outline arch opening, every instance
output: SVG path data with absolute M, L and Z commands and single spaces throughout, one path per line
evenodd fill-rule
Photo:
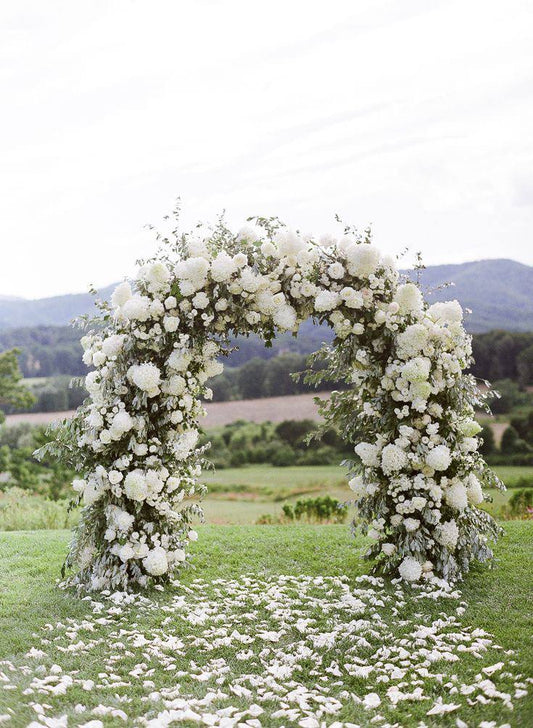
M 334 394 L 321 408 L 327 424 L 335 425 L 355 450 L 349 480 L 361 526 L 372 538 L 368 553 L 377 570 L 415 581 L 431 574 L 452 581 L 462 577 L 473 560 L 485 561 L 493 557 L 487 539 L 498 536 L 498 526 L 479 506 L 483 499 L 482 484 L 497 481 L 480 456 L 475 409 L 483 404 L 472 377 L 464 373 L 471 360 L 470 338 L 462 325 L 462 310 L 456 301 L 427 305 L 417 284 L 400 280 L 394 259 L 382 256 L 366 234 L 346 228 L 340 237 L 317 241 L 261 219 L 256 227 L 234 234 L 222 223 L 210 231 L 170 235 L 155 258 L 142 264 L 136 281 L 120 283 L 83 341 L 85 363 L 94 368 L 85 378 L 89 396 L 72 421 L 64 422 L 47 448 L 79 471 L 72 485 L 84 507 L 65 563 L 74 570 L 68 581 L 84 590 L 127 589 L 169 581 L 188 563 L 187 544 L 198 537 L 193 525 L 202 514 L 199 498 L 207 491 L 200 478 L 207 452 L 197 444 L 209 379 L 222 371 L 221 357 L 227 352 L 230 332 L 243 335 L 257 333 L 268 345 L 279 331 L 294 331 L 309 317 L 333 327 L 335 341 L 321 354 L 326 359 L 326 375 L 351 386 Z

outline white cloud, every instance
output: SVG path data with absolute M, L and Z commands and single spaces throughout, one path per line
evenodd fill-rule
M 362 226 L 372 221 L 377 244 L 392 253 L 406 245 L 423 252 L 427 263 L 452 262 L 480 257 L 511 257 L 533 264 L 530 168 L 533 155 L 532 53 L 529 35 L 533 12 L 530 2 L 349 1 L 248 3 L 243 0 L 198 1 L 144 0 L 87 2 L 7 3 L 0 8 L 0 81 L 5 108 L 2 117 L 0 191 L 1 293 L 37 296 L 85 289 L 88 283 L 105 284 L 131 272 L 135 258 L 151 253 L 155 247 L 142 225 L 160 220 L 178 194 L 183 198 L 185 223 L 216 216 L 223 207 L 237 226 L 249 214 L 275 214 L 309 232 L 331 230 L 334 212 Z

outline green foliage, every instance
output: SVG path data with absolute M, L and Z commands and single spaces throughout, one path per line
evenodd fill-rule
M 529 393 L 522 391 L 517 383 L 509 379 L 506 379 L 493 382 L 492 389 L 500 395 L 492 399 L 490 403 L 490 408 L 494 414 L 510 413 L 514 408 L 533 404 L 533 399 Z
M 302 420 L 286 420 L 280 423 L 276 426 L 275 431 L 280 439 L 292 447 L 297 447 L 302 448 L 306 445 L 304 441 L 307 436 L 316 430 L 316 423 L 308 419 Z
M 474 335 L 473 340 L 473 352 L 474 362 L 469 370 L 477 377 L 493 381 L 505 379 L 509 379 L 524 385 L 533 383 L 533 333 L 516 333 L 500 330 Z
M 0 349 L 9 349 L 15 347 L 19 350 L 19 364 L 24 377 L 50 377 L 60 375 L 80 376 L 86 373 L 87 368 L 82 361 L 82 351 L 79 331 L 69 326 L 33 326 L 21 328 L 11 328 L 5 331 L 0 331 Z M 68 318 L 72 317 L 71 313 Z
M 530 487 L 529 489 L 522 489 L 515 492 L 511 497 L 509 501 L 509 510 L 513 516 L 526 516 L 533 517 L 533 491 Z
M 336 499 L 329 496 L 324 496 L 299 500 L 294 505 L 286 504 L 282 508 L 285 518 L 291 521 L 298 520 L 313 523 L 329 523 L 327 522 L 339 523 L 343 522 L 347 516 L 347 504 L 341 503 Z
M 30 406 L 34 400 L 33 396 L 27 389 L 22 382 L 22 375 L 19 368 L 17 357 L 20 351 L 16 349 L 11 349 L 0 354 L 0 408 L 8 406 L 18 409 Z M 3 419 L 3 415 L 0 411 L 0 423 Z
M 518 416 L 511 419 L 511 426 L 517 431 L 518 435 L 530 445 L 533 445 L 533 408 L 525 416 Z
M 74 471 L 58 460 L 52 459 L 46 454 L 40 462 L 33 455 L 36 448 L 45 446 L 50 439 L 44 426 L 33 426 L 26 423 L 22 423 L 0 429 L 0 490 L 7 490 L 15 486 L 19 489 L 44 495 L 52 500 L 58 500 L 69 495 L 71 481 L 74 476 Z
M 494 435 L 493 431 L 491 427 L 486 425 L 481 428 L 480 437 L 483 441 L 483 442 L 479 449 L 481 453 L 485 456 L 490 455 L 496 451 L 496 444 Z
M 75 409 L 82 404 L 87 395 L 84 387 L 72 381 L 71 376 L 57 376 L 59 377 L 30 379 L 25 382 L 34 399 L 32 404 L 20 409 L 25 412 L 59 412 Z M 8 415 L 16 410 L 13 406 L 5 405 L 3 409 Z
M 525 440 L 521 439 L 518 432 L 513 426 L 509 426 L 504 431 L 501 442 L 500 447 L 502 454 L 514 454 L 531 452 L 531 448 Z
M 0 531 L 14 531 L 60 529 L 69 528 L 77 522 L 78 514 L 69 511 L 67 499 L 52 500 L 31 494 L 26 490 L 15 486 L 0 494 Z
M 266 359 L 260 356 L 255 356 L 236 368 L 229 366 L 225 368 L 224 372 L 213 379 L 210 384 L 213 394 L 213 401 L 222 401 L 258 398 L 299 394 L 314 391 L 314 387 L 305 380 L 293 374 L 307 368 L 309 358 L 305 355 L 296 353 L 280 353 L 279 355 Z M 323 367 L 323 363 L 318 360 L 314 366 L 317 370 Z M 341 382 L 329 382 L 341 388 L 345 385 Z M 234 352 L 230 356 L 229 361 L 231 365 Z
M 349 453 L 347 446 L 333 428 L 327 428 L 319 439 L 314 438 L 319 435 L 319 424 L 311 420 L 286 420 L 276 425 L 269 422 L 259 424 L 240 420 L 203 435 L 202 444 L 212 443 L 207 456 L 216 469 L 241 467 L 250 464 L 268 463 L 280 467 L 287 467 L 295 465 L 316 465 L 337 464 Z
M 295 465 L 297 461 L 297 457 L 295 452 L 291 447 L 287 445 L 283 445 L 275 451 L 271 461 L 272 465 L 279 467 L 285 467 Z

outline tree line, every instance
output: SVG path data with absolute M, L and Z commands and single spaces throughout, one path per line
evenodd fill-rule
M 225 372 L 211 382 L 215 401 L 222 401 L 299 394 L 313 390 L 302 381 L 295 381 L 291 375 L 306 368 L 306 356 L 320 347 L 323 340 L 330 340 L 332 335 L 328 328 L 315 326 L 309 321 L 304 323 L 298 338 L 285 333 L 276 339 L 270 349 L 257 337 L 239 338 L 225 363 Z M 76 408 L 83 398 L 83 390 L 69 388 L 69 377 L 86 375 L 87 369 L 81 360 L 80 331 L 69 327 L 40 326 L 0 331 L 0 351 L 19 347 L 18 359 L 21 371 L 26 378 L 39 378 L 30 384 L 36 399 L 31 411 L 56 411 Z M 529 404 L 522 389 L 533 384 L 533 333 L 517 333 L 501 331 L 473 335 L 473 350 L 475 362 L 471 370 L 476 377 L 497 383 L 503 399 L 493 401 L 493 409 L 496 413 L 509 411 L 516 406 Z

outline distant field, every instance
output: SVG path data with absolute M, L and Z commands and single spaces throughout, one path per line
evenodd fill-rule
M 319 418 L 314 400 L 315 395 L 325 399 L 329 396 L 329 392 L 316 392 L 307 394 L 224 402 L 217 402 L 206 404 L 207 416 L 202 422 L 202 426 L 207 429 L 228 424 L 240 419 L 258 423 L 266 421 L 279 422 L 289 419 L 309 419 L 318 420 Z M 35 424 L 45 424 L 73 416 L 73 411 L 65 412 L 27 413 L 7 415 L 6 420 L 7 424 L 16 424 L 22 422 L 29 422 Z
M 203 473 L 203 480 L 208 486 L 209 492 L 203 504 L 207 522 L 215 524 L 254 524 L 262 515 L 281 516 L 283 503 L 294 503 L 297 499 L 329 495 L 343 502 L 351 500 L 351 492 L 348 487 L 345 470 L 341 466 L 274 467 L 270 465 L 249 466 Z M 43 497 L 15 489 L 6 493 L 0 493 L 0 530 L 32 530 L 66 528 L 74 524 L 79 516 L 79 512 L 67 513 L 67 501 L 47 501 Z M 510 489 L 505 492 L 489 491 L 494 501 L 483 506 L 496 517 L 500 517 L 520 478 L 533 478 L 533 467 L 496 467 L 496 471 Z
M 314 497 L 327 494 L 343 502 L 351 499 L 351 495 L 344 469 L 337 465 L 280 468 L 267 465 L 254 465 L 249 467 L 225 469 L 204 474 L 203 479 L 209 487 L 209 493 L 203 504 L 207 522 L 224 524 L 237 523 L 252 523 L 259 517 L 266 514 L 275 515 L 281 513 L 283 502 L 293 502 L 299 498 Z M 533 467 L 496 466 L 494 469 L 509 489 L 505 492 L 489 491 L 494 503 L 487 503 L 483 506 L 495 516 L 499 516 L 499 511 L 507 502 L 514 491 L 513 487 L 520 478 L 533 478 Z

